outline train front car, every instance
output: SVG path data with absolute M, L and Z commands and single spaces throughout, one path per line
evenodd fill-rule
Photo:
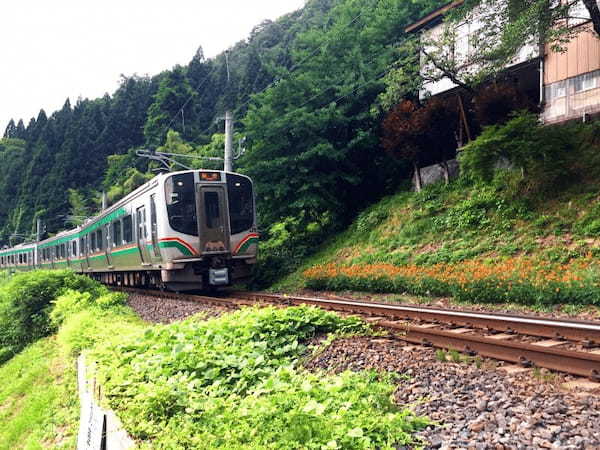
M 161 278 L 168 289 L 177 291 L 212 288 L 231 285 L 250 276 L 251 267 L 256 261 L 258 238 L 256 223 L 252 182 L 248 177 L 234 173 L 215 171 L 190 171 L 166 175 L 164 182 L 166 213 L 166 222 L 162 228 L 167 231 L 160 239 L 160 249 L 168 254 L 166 266 L 162 269 Z

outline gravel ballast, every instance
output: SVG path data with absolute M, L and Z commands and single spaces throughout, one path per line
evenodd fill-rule
M 169 323 L 183 319 L 199 313 L 204 313 L 206 317 L 215 317 L 223 313 L 228 311 L 228 309 L 215 306 L 206 305 L 196 302 L 170 298 L 144 295 L 138 294 L 129 294 L 127 303 L 143 320 L 154 323 Z
M 560 385 L 570 378 L 560 375 L 545 375 L 532 371 L 511 375 L 492 368 L 477 368 L 476 364 L 442 362 L 437 360 L 435 350 L 422 347 L 413 347 L 394 339 L 358 337 L 338 340 L 307 363 L 307 368 L 333 371 L 374 369 L 396 372 L 408 376 L 400 378 L 395 396 L 399 405 L 411 405 L 417 414 L 429 417 L 439 424 L 428 428 L 419 434 L 426 442 L 426 448 L 503 449 L 600 449 L 600 397 L 586 392 L 565 392 Z

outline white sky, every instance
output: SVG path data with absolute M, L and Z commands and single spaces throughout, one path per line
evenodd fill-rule
M 23 118 L 25 124 L 43 108 L 48 116 L 63 105 L 68 96 L 73 105 L 78 97 L 96 98 L 107 92 L 112 94 L 117 87 L 120 74 L 156 74 L 177 64 L 187 64 L 201 44 L 208 59 L 248 36 L 253 27 L 266 19 L 273 19 L 304 6 L 305 0 L 167 0 L 18 0 L 1 2 L 0 11 L 0 138 L 10 118 Z

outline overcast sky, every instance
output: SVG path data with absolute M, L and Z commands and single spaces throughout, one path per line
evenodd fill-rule
M 191 0 L 104 0 L 100 1 L 80 0 L 18 0 L 2 3 L 0 31 L 0 138 L 10 118 L 24 118 L 25 124 L 43 108 L 48 115 L 62 106 L 68 96 L 73 105 L 78 97 L 96 98 L 107 92 L 112 94 L 117 87 L 120 74 L 154 74 L 178 64 L 187 64 L 201 44 L 206 57 L 214 56 L 248 35 L 254 26 L 266 19 L 273 19 L 302 7 L 305 0 L 229 0 L 225 1 Z

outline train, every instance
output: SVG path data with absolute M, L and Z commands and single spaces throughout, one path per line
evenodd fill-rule
M 257 259 L 259 236 L 257 229 L 254 187 L 251 178 L 238 173 L 210 170 L 187 170 L 159 174 L 96 216 L 87 220 L 75 229 L 67 230 L 41 241 L 0 249 L 0 270 L 69 269 L 92 277 L 105 284 L 126 287 L 150 287 L 174 291 L 210 290 L 247 280 Z

